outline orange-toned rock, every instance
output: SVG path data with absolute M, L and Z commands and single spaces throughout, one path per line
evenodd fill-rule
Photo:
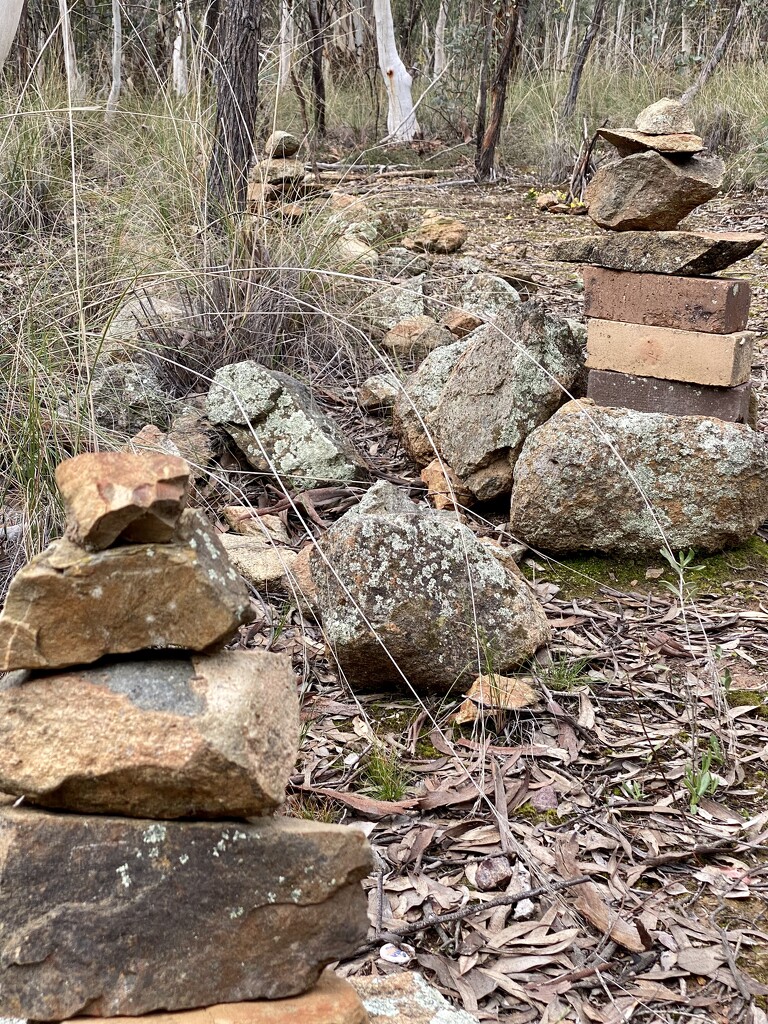
M 84 454 L 60 463 L 56 470 L 56 481 L 62 497 L 67 515 L 66 538 L 89 550 L 97 551 L 107 548 L 118 540 L 140 543 L 165 543 L 172 539 L 188 496 L 190 472 L 188 464 L 180 458 L 156 453 L 103 452 Z
M 474 501 L 474 496 L 449 466 L 438 459 L 435 459 L 421 471 L 421 479 L 428 487 L 428 497 L 432 505 L 439 510 L 451 510 L 472 505 Z
M 443 325 L 458 339 L 462 339 L 484 323 L 482 319 L 474 314 L 462 309 L 454 309 L 447 313 L 442 320 Z
M 436 348 L 454 343 L 455 338 L 445 326 L 437 324 L 430 316 L 422 315 L 403 320 L 396 324 L 383 338 L 382 345 L 396 356 L 411 357 L 423 357 Z
M 446 254 L 456 252 L 462 247 L 468 236 L 468 229 L 466 224 L 456 218 L 440 214 L 438 210 L 426 210 L 420 224 L 405 237 L 402 242 L 404 247 L 418 251 L 422 251 Z
M 147 1024 L 366 1024 L 368 1016 L 357 993 L 349 982 L 326 970 L 315 987 L 302 995 L 281 999 L 219 1004 L 210 1007 L 173 1013 L 158 1013 L 145 1015 L 141 1020 Z M 134 1017 L 90 1018 L 74 1018 L 92 1024 L 137 1024 Z

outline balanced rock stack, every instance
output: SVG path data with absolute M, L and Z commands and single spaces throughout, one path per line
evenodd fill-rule
M 0 791 L 24 799 L 0 809 L 0 1016 L 42 1020 L 151 1015 L 151 1020 L 169 1019 L 158 1011 L 187 1011 L 173 1019 L 211 1019 L 246 1024 L 264 1020 L 264 1000 L 287 999 L 288 1015 L 311 1022 L 360 1024 L 366 1015 L 347 983 L 320 975 L 327 964 L 355 950 L 367 933 L 366 901 L 359 883 L 369 870 L 371 856 L 361 832 L 272 815 L 283 799 L 299 741 L 298 700 L 290 660 L 278 655 L 220 648 L 248 617 L 248 591 L 227 562 L 225 550 L 199 512 L 185 509 L 190 468 L 174 456 L 109 454 L 79 456 L 60 465 L 56 477 L 68 515 L 67 533 L 22 569 L 12 582 L 0 623 L 0 670 L 11 671 L 0 687 Z
M 708 276 L 753 252 L 764 236 L 735 233 L 682 232 L 673 230 L 684 216 L 718 193 L 724 167 L 718 158 L 698 155 L 704 147 L 684 106 L 666 98 L 643 111 L 636 120 L 636 130 L 600 130 L 600 134 L 618 148 L 622 159 L 598 170 L 586 194 L 591 219 L 612 233 L 559 243 L 556 258 L 584 263 L 585 313 L 589 317 L 587 341 L 588 395 L 598 405 L 677 415 L 703 415 L 736 422 L 747 422 L 750 399 L 750 378 L 754 335 L 746 331 L 751 290 L 747 281 Z

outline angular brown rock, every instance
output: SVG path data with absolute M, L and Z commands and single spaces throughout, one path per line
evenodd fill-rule
M 695 125 L 686 106 L 678 100 L 665 97 L 644 108 L 638 115 L 635 121 L 635 126 L 638 131 L 651 134 L 662 134 L 691 133 L 695 132 Z
M 597 134 L 614 146 L 622 157 L 641 152 L 652 150 L 665 154 L 695 154 L 704 150 L 704 142 L 700 137 L 694 134 L 684 133 L 657 135 L 630 130 L 599 128 Z
M 350 983 L 327 968 L 314 987 L 304 994 L 290 998 L 221 1004 L 200 1009 L 167 1013 L 148 1014 L 142 1018 L 142 1024 L 367 1024 L 368 1016 L 357 993 Z M 136 1018 L 130 1017 L 91 1018 L 74 1018 L 92 1024 L 136 1024 Z
M 106 655 L 129 653 L 148 648 L 175 647 L 199 651 L 229 640 L 251 611 L 246 588 L 227 561 L 225 550 L 200 512 L 188 510 L 182 513 L 175 543 L 123 545 L 93 554 L 65 539 L 53 542 L 46 550 L 21 569 L 11 583 L 0 620 L 0 670 L 57 668 L 91 663 Z
M 14 1017 L 58 1021 L 74 1016 L 131 1016 L 248 1000 L 284 998 L 310 990 L 327 964 L 350 956 L 367 935 L 366 899 L 359 883 L 371 869 L 370 852 L 363 834 L 354 829 L 283 818 L 254 819 L 247 823 L 181 822 L 55 814 L 38 810 L 4 809 L 0 811 L 0 981 L 3 1012 Z
M 56 470 L 56 480 L 67 514 L 66 538 L 85 548 L 96 551 L 107 548 L 119 539 L 137 543 L 163 543 L 171 540 L 188 497 L 191 470 L 183 459 L 161 454 L 118 452 L 84 453 L 60 463 Z
M 629 323 L 721 334 L 743 331 L 747 325 L 751 296 L 749 282 L 717 278 L 695 278 L 667 275 L 618 272 L 598 267 L 584 267 L 584 316 Z
M 421 471 L 421 479 L 427 485 L 429 501 L 438 510 L 460 509 L 474 504 L 474 496 L 462 483 L 450 466 L 438 459 L 435 459 Z
M 458 339 L 463 339 L 478 327 L 485 322 L 479 317 L 463 309 L 458 308 L 448 311 L 442 318 L 441 323 Z
M 694 415 L 715 417 L 727 421 L 743 423 L 749 421 L 751 387 L 749 383 L 731 387 L 714 387 L 604 370 L 589 370 L 587 397 L 600 406 L 627 408 L 643 412 L 652 412 L 678 416 Z
M 439 324 L 429 316 L 424 315 L 402 320 L 386 333 L 381 344 L 395 356 L 407 358 L 422 358 L 436 348 L 451 344 L 456 340 L 448 328 Z
M 281 803 L 299 743 L 299 713 L 295 679 L 288 658 L 257 651 L 224 651 L 212 656 L 133 659 L 41 676 L 18 672 L 0 682 L 0 790 L 26 799 L 41 806 L 78 812 L 152 818 L 219 818 L 255 816 L 270 812 Z
M 402 245 L 407 248 L 415 250 L 445 254 L 456 252 L 462 247 L 468 236 L 468 229 L 466 224 L 456 218 L 440 214 L 438 210 L 425 210 L 421 223 L 402 240 Z
M 552 247 L 551 258 L 555 260 L 595 265 L 618 271 L 695 276 L 714 274 L 751 255 L 765 240 L 765 234 L 738 232 L 629 231 L 620 233 L 607 232 L 597 235 L 559 240 Z
M 260 590 L 267 588 L 285 590 L 289 585 L 287 581 L 297 557 L 296 552 L 284 544 L 279 544 L 265 536 L 259 536 L 254 533 L 249 535 L 230 534 L 221 534 L 219 538 L 226 551 L 231 564 L 245 580 Z
M 718 195 L 725 167 L 720 157 L 695 157 L 675 162 L 652 150 L 629 156 L 611 164 L 600 167 L 588 186 L 585 197 L 590 218 L 601 227 L 616 231 L 639 230 L 671 230 L 694 209 Z

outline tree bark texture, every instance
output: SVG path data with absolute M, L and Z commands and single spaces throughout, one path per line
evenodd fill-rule
M 4 64 L 16 34 L 23 5 L 23 0 L 4 0 L 0 13 L 0 68 Z
M 490 118 L 484 133 L 476 161 L 476 176 L 479 181 L 489 181 L 493 175 L 496 150 L 500 136 L 510 75 L 517 65 L 520 49 L 519 43 L 520 31 L 526 0 L 514 0 L 509 6 L 505 5 L 506 22 L 497 64 L 491 84 L 491 105 Z
M 575 108 L 578 96 L 582 75 L 593 43 L 599 31 L 605 7 L 605 0 L 595 0 L 592 16 L 584 38 L 577 51 L 567 93 L 562 105 L 562 115 L 566 117 L 570 116 Z
M 681 97 L 681 102 L 687 104 L 694 98 L 707 82 L 722 59 L 728 48 L 744 13 L 743 0 L 734 0 L 729 21 L 724 32 L 718 41 L 711 54 L 693 85 L 686 90 Z
M 416 117 L 412 97 L 412 79 L 398 53 L 397 48 L 390 0 L 374 0 L 374 13 L 376 25 L 378 58 L 388 97 L 388 112 L 387 123 L 388 137 L 394 141 L 412 141 L 421 130 Z
M 112 0 L 113 26 L 112 71 L 112 82 L 106 108 L 106 119 L 109 120 L 116 110 L 120 97 L 122 81 L 122 48 L 123 44 L 120 0 Z
M 208 172 L 208 198 L 224 203 L 227 198 L 232 198 L 236 209 L 245 209 L 247 195 L 248 171 L 254 151 L 254 131 L 258 109 L 259 79 L 258 80 L 261 0 L 229 0 L 221 16 L 223 24 L 219 25 L 220 57 L 215 76 L 217 105 L 213 150 Z
M 311 31 L 310 42 L 310 51 L 313 86 L 313 111 L 315 132 L 320 139 L 326 135 L 326 100 L 323 61 L 324 41 L 324 14 L 321 4 L 321 0 L 308 0 L 308 11 Z

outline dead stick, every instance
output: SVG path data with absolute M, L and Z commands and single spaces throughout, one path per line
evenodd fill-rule
M 349 960 L 373 948 L 383 939 L 394 941 L 410 936 L 428 928 L 460 920 L 499 906 L 512 906 L 527 899 L 532 899 L 586 883 L 591 880 L 589 876 L 580 876 L 575 878 L 515 894 L 505 894 L 486 902 L 469 904 L 455 911 L 442 914 L 427 914 L 422 920 L 404 928 L 384 931 L 374 940 L 357 949 Z

